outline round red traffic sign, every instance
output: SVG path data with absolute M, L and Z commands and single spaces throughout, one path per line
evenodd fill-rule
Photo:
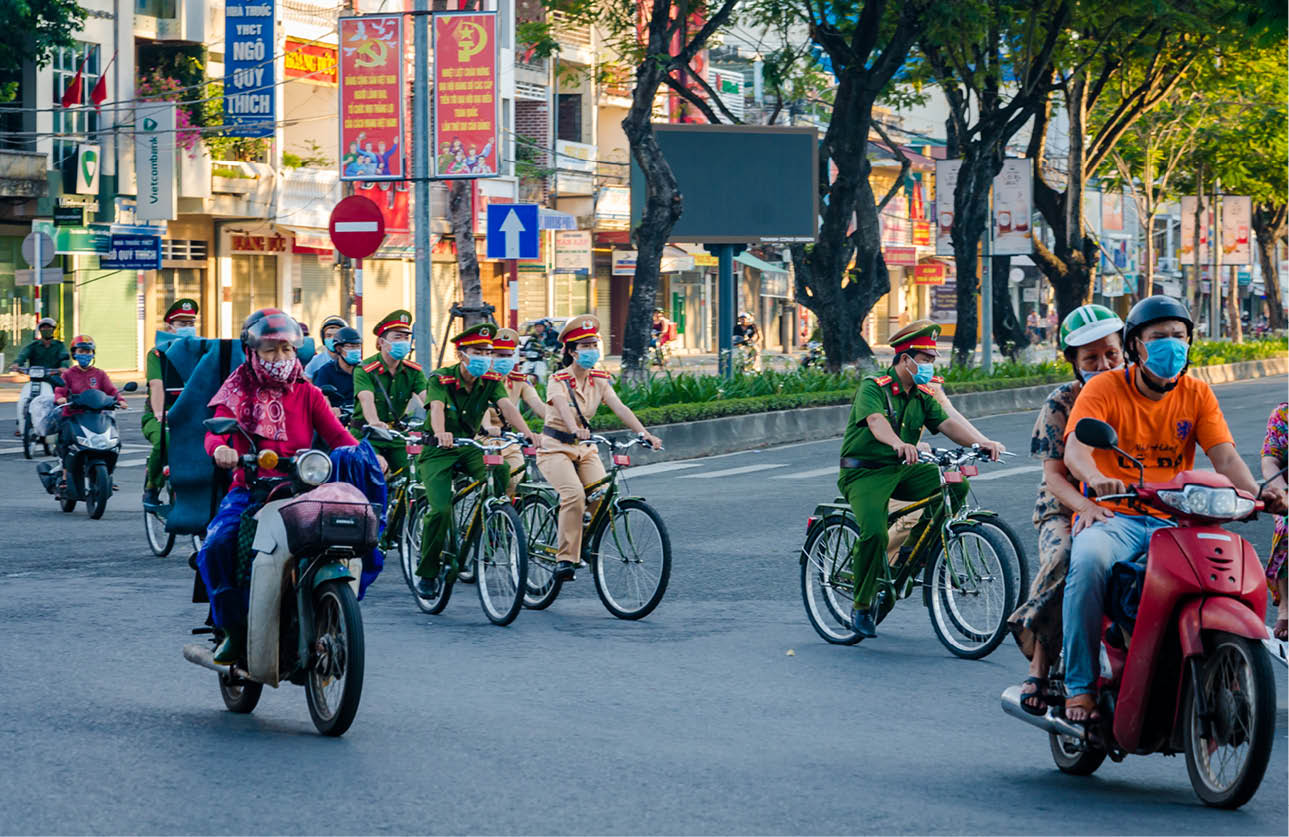
M 378 205 L 364 196 L 354 195 L 342 199 L 331 212 L 329 224 L 330 237 L 336 248 L 344 255 L 353 259 L 364 259 L 378 250 L 385 238 L 385 219 Z

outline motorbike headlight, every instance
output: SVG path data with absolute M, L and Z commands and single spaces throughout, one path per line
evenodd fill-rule
M 91 441 L 87 437 L 79 435 L 75 437 L 77 444 L 87 448 L 91 447 Z
M 331 461 L 328 455 L 318 450 L 309 450 L 297 455 L 295 461 L 296 473 L 301 481 L 312 486 L 320 485 L 326 482 L 330 476 L 332 467 Z
M 1237 519 L 1245 517 L 1253 511 L 1255 501 L 1239 496 L 1234 488 L 1187 485 L 1181 490 L 1160 491 L 1158 495 L 1164 503 L 1185 514 L 1216 519 Z

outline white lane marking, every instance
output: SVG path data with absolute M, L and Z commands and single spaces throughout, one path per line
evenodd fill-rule
M 152 449 L 150 445 L 122 445 L 120 453 L 127 453 L 150 452 Z M 19 446 L 18 448 L 6 448 L 0 449 L 0 455 L 13 454 L 20 454 L 24 450 Z M 34 450 L 41 450 L 38 442 Z M 51 451 L 54 445 L 51 442 Z
M 685 461 L 681 462 L 665 462 L 639 466 L 629 468 L 623 471 L 623 476 L 628 478 L 644 476 L 672 471 L 701 467 L 701 463 L 692 461 Z
M 117 465 L 118 468 L 137 466 L 146 464 L 148 458 L 144 458 L 124 460 L 118 460 Z
M 1023 473 L 1037 472 L 1042 470 L 1042 465 L 1026 465 L 996 470 L 987 471 L 977 476 L 969 478 L 972 483 L 989 480 L 998 479 Z
M 788 474 L 775 475 L 769 478 L 778 480 L 801 479 L 811 478 L 828 475 L 836 475 L 840 469 L 836 466 L 828 466 L 826 467 Z
M 788 467 L 784 464 L 764 463 L 733 468 L 712 472 L 682 475 L 680 478 L 688 478 L 707 479 L 748 473 L 777 468 Z

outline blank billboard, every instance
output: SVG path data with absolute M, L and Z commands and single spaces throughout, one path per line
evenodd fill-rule
M 684 202 L 683 213 L 672 232 L 670 241 L 706 243 L 805 242 L 816 240 L 818 212 L 818 137 L 815 129 L 795 127 L 655 124 L 656 138 L 675 176 Z M 631 204 L 633 228 L 639 223 L 645 199 L 645 180 L 633 159 L 631 167 Z

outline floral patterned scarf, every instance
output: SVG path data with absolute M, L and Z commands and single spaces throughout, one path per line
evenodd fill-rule
M 237 418 L 241 427 L 251 434 L 268 440 L 285 441 L 287 437 L 283 399 L 297 384 L 304 381 L 302 368 L 296 359 L 289 377 L 284 381 L 277 380 L 269 375 L 257 354 L 251 353 L 247 361 L 237 368 L 225 381 L 208 406 L 227 406 Z

